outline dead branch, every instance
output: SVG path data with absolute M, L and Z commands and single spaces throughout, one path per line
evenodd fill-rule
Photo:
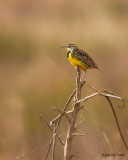
M 53 131 L 53 139 L 52 137 L 53 141 L 52 154 L 52 160 L 55 160 L 55 151 L 56 139 L 56 124 L 54 124 Z
M 50 125 L 49 125 L 43 117 L 44 116 L 40 115 L 41 123 L 43 121 L 44 124 L 49 128 L 52 133 L 54 132 Z M 56 133 L 56 136 L 62 145 L 64 145 L 64 143 Z
M 105 97 L 108 101 L 114 115 L 117 126 L 121 137 L 124 144 L 128 151 L 128 147 L 123 137 L 119 123 L 112 103 L 110 99 L 110 98 L 114 98 L 122 101 L 124 106 L 127 101 L 122 98 L 111 92 L 106 90 L 102 90 L 100 91 L 89 85 L 86 85 L 95 91 L 96 92 L 92 94 L 83 98 L 81 98 L 81 90 L 85 83 L 86 82 L 82 80 L 84 75 L 80 78 L 81 73 L 78 67 L 76 67 L 76 74 L 77 72 L 76 81 L 76 88 L 72 93 L 65 105 L 62 111 L 59 109 L 55 107 L 53 109 L 57 110 L 58 113 L 59 111 L 59 115 L 52 120 L 49 125 L 42 115 L 40 117 L 41 122 L 47 126 L 52 133 L 52 136 L 50 141 L 48 145 L 46 145 L 28 153 L 25 155 L 23 155 L 16 157 L 16 160 L 19 160 L 38 151 L 42 149 L 48 148 L 45 156 L 44 160 L 47 160 L 51 150 L 52 160 L 55 160 L 55 156 L 56 140 L 58 139 L 60 143 L 64 146 L 64 160 L 71 160 L 76 155 L 72 154 L 72 146 L 73 140 L 75 136 L 83 136 L 86 134 L 81 131 L 82 130 L 76 131 L 77 124 L 78 125 L 79 125 L 83 122 L 84 118 L 81 118 L 83 119 L 77 121 L 78 114 L 81 109 L 84 109 L 84 106 L 81 106 L 80 103 L 83 102 L 84 102 L 98 95 Z M 60 124 L 61 120 L 64 115 L 67 118 L 68 126 L 66 133 L 66 135 L 65 144 L 61 139 L 59 134 L 58 136 L 57 130 Z M 72 108 L 71 110 L 66 112 L 66 110 L 73 97 L 74 97 L 74 99 L 72 103 Z
M 62 112 L 59 108 L 55 107 L 51 107 L 60 113 L 61 116 L 63 113 L 63 117 L 64 115 L 67 119 L 68 121 L 69 118 L 67 114 L 67 112 L 62 113 Z M 54 122 L 55 124 L 55 121 Z M 57 121 L 56 120 L 56 122 L 57 122 Z
M 126 100 L 118 96 L 112 92 L 105 89 L 101 90 L 103 91 L 98 91 L 97 89 L 90 85 L 86 85 L 91 88 L 103 96 L 105 96 L 118 99 L 123 101 L 124 102 L 128 102 L 128 100 Z
M 45 157 L 44 160 L 47 160 L 48 156 L 50 152 L 51 147 L 53 142 L 53 140 L 52 138 L 49 144 L 47 152 Z
M 63 109 L 61 114 L 56 117 L 50 122 L 50 127 L 54 122 L 55 124 L 58 120 L 58 127 L 61 120 L 62 116 L 63 117 L 66 110 L 70 102 L 74 96 L 76 92 L 76 88 L 72 93 L 65 105 Z M 81 78 L 80 83 L 80 87 L 81 89 L 84 85 L 85 83 L 85 79 L 83 82 Z
M 125 100 L 122 98 L 118 96 L 111 94 L 103 92 L 105 91 L 103 90 L 104 91 L 99 91 L 90 95 L 83 98 L 76 102 L 79 103 L 84 102 L 93 97 L 98 95 L 106 97 L 114 98 L 120 100 L 124 102 L 128 102 L 127 100 Z
M 74 103 L 73 106 L 73 112 L 71 114 L 68 124 L 68 128 L 67 133 L 66 140 L 64 148 L 64 160 L 71 160 L 72 156 L 71 152 L 73 139 L 73 133 L 74 133 L 76 128 L 75 127 L 77 116 L 77 115 L 79 111 L 77 108 L 80 106 L 80 103 Z M 81 92 L 80 81 L 80 71 L 78 67 L 76 69 L 77 74 L 76 81 L 76 91 L 75 102 L 79 100 L 81 96 Z
M 59 115 L 50 122 L 50 127 L 54 122 L 55 124 L 58 120 L 58 127 L 59 125 L 59 124 L 61 120 L 61 119 L 65 112 L 70 102 L 74 96 L 76 92 L 76 88 L 72 93 L 65 105 L 61 114 Z
M 127 150 L 128 150 L 128 147 L 126 143 L 122 133 L 121 130 L 117 116 L 112 103 L 109 97 L 105 97 L 108 101 L 110 105 L 115 119 L 119 132 L 119 133 L 124 144 Z
M 84 102 L 93 97 L 98 95 L 100 94 L 96 92 L 96 93 L 90 95 L 85 97 L 86 98 L 83 98 L 76 102 L 77 103 L 79 103 Z
M 93 96 L 99 95 L 104 96 L 108 101 L 110 105 L 115 119 L 119 132 L 119 133 L 124 144 L 127 150 L 128 150 L 128 147 L 126 143 L 122 133 L 121 130 L 117 116 L 112 103 L 110 99 L 111 98 L 113 98 L 123 101 L 123 105 L 125 105 L 124 102 L 128 102 L 127 100 L 125 100 L 122 98 L 109 91 L 105 90 L 101 91 L 99 91 L 93 87 L 89 85 L 86 86 L 88 86 L 97 92 L 93 94 L 82 99 L 77 102 L 78 103 L 83 102 L 89 99 L 90 98 L 95 97 Z
M 48 145 L 42 146 L 32 151 L 27 153 L 28 154 L 21 155 L 19 155 L 14 159 L 18 160 L 22 159 L 33 154 L 34 153 L 46 148 L 49 147 L 50 143 Z

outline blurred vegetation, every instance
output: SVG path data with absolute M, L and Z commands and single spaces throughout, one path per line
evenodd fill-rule
M 34 52 L 35 54 L 36 48 L 35 43 L 30 39 L 27 37 L 23 35 L 15 35 L 15 33 L 7 34 L 3 32 L 0 35 L 0 60 L 3 61 L 5 59 L 12 62 L 18 62 L 16 63 L 23 62 L 30 60 L 33 56 Z
M 49 107 L 53 106 L 63 107 L 75 86 L 75 70 L 69 63 L 66 58 L 66 52 L 58 47 L 70 43 L 74 43 L 87 52 L 92 56 L 98 65 L 104 72 L 104 75 L 95 70 L 88 71 L 86 77 L 88 83 L 99 89 L 106 88 L 128 100 L 128 75 L 127 73 L 128 65 L 127 61 L 128 57 L 128 3 L 126 0 L 86 1 L 69 0 L 61 1 L 35 1 L 7 0 L 1 2 L 0 9 L 0 85 L 0 104 L 1 108 L 0 117 L 0 125 L 1 129 L 0 136 L 0 159 L 5 160 L 14 159 L 17 155 L 25 153 L 48 142 L 50 134 L 48 129 L 41 125 L 39 117 L 42 113 L 49 122 L 57 113 Z M 118 132 L 111 110 L 105 100 L 100 97 L 94 99 L 94 101 L 89 101 L 86 105 L 88 113 L 81 113 L 87 117 L 82 125 L 83 130 L 87 130 L 87 136 L 77 139 L 75 143 L 82 146 L 80 153 L 80 158 L 92 159 L 96 159 L 98 154 L 100 157 L 103 151 L 105 153 L 110 152 L 110 148 L 106 143 L 103 137 L 103 131 L 106 133 L 111 143 L 112 147 L 115 152 L 126 152 Z M 127 142 L 128 131 L 127 122 L 128 109 L 122 109 L 115 107 L 124 136 Z M 26 159 L 41 159 L 44 152 L 35 153 L 32 157 Z M 84 88 L 82 95 L 83 96 L 93 92 L 90 89 Z M 66 125 L 63 121 L 63 125 L 60 129 L 60 134 L 66 129 Z M 114 101 L 115 106 L 121 106 L 118 101 Z M 62 156 L 62 152 L 58 152 L 56 157 Z M 74 145 L 74 150 L 79 150 Z

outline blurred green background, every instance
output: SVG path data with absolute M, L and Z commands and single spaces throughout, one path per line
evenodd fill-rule
M 20 154 L 24 154 L 45 144 L 49 141 L 51 134 L 49 130 L 40 123 L 40 116 L 42 113 L 48 122 L 57 115 L 56 111 L 52 110 L 50 106 L 56 106 L 62 109 L 75 86 L 75 78 L 76 74 L 74 69 L 66 59 L 66 51 L 58 48 L 69 43 L 74 43 L 84 50 L 88 52 L 91 57 L 96 61 L 100 69 L 104 71 L 104 75 L 96 70 L 88 70 L 86 77 L 87 83 L 92 85 L 99 89 L 105 88 L 128 100 L 128 0 L 98 0 L 94 1 L 90 0 L 69 0 L 62 1 L 56 0 L 43 0 L 39 1 L 31 0 L 3 0 L 0 6 L 0 129 L 0 159 L 5 160 L 13 159 Z M 74 152 L 79 152 L 77 156 L 81 159 L 96 159 L 104 153 L 125 153 L 126 151 L 119 134 L 110 108 L 106 100 L 101 97 L 97 97 L 89 101 L 85 104 L 88 112 L 82 111 L 80 118 L 85 117 L 80 129 L 86 132 L 86 136 L 77 138 L 74 142 L 73 149 Z M 118 107 L 122 105 L 119 101 L 113 100 L 122 131 L 128 145 L 128 113 L 127 104 L 125 110 Z M 23 159 L 42 159 L 44 155 L 45 151 L 41 151 Z M 58 160 L 62 159 L 63 154 L 62 150 L 63 148 L 58 146 L 56 156 Z M 84 86 L 82 97 L 94 92 Z M 66 130 L 66 125 L 64 120 L 59 132 L 62 133 Z M 108 144 L 106 139 L 108 139 Z M 82 147 L 77 147 L 79 145 Z M 126 156 L 121 158 L 126 158 Z

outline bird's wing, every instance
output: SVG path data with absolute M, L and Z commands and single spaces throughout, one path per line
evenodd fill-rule
M 98 70 L 98 67 L 91 57 L 84 51 L 80 50 L 78 52 L 78 50 L 74 52 L 74 56 L 79 60 L 83 63 L 82 64 L 89 68 L 97 68 Z

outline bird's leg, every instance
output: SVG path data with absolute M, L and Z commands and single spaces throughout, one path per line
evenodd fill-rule
M 80 82 L 82 82 L 84 75 L 85 77 L 86 71 L 86 69 L 81 77 Z
M 79 66 L 77 66 L 75 67 L 77 75 L 76 78 L 76 93 L 75 102 L 79 100 L 81 96 L 81 87 L 79 86 L 81 86 L 80 82 L 80 78 L 81 72 L 79 68 Z

